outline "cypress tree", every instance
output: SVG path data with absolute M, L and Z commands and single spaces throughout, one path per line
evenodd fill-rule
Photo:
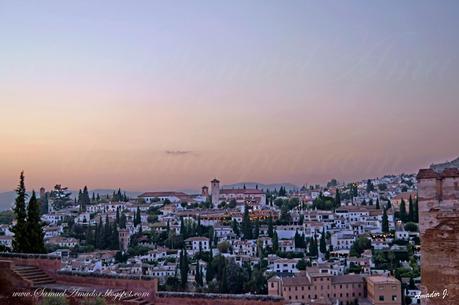
M 379 198 L 377 198 L 376 203 L 376 209 L 380 209 L 380 205 Z
M 206 282 L 209 283 L 213 280 L 214 276 L 214 270 L 212 266 L 213 257 L 213 253 L 212 248 L 210 245 L 210 249 L 209 260 L 207 265 L 206 276 Z
M 82 202 L 83 198 L 82 191 L 83 190 L 79 189 L 78 197 L 78 201 L 77 201 L 80 206 L 80 212 L 81 210 Z
M 409 201 L 409 208 L 408 221 L 415 221 L 415 217 L 414 204 L 411 196 L 410 194 Z
M 320 250 L 320 252 L 323 254 L 325 254 L 327 250 L 326 248 L 326 244 L 325 233 L 324 229 L 323 229 L 320 240 L 320 246 L 319 244 Z
M 273 234 L 272 241 L 272 249 L 275 254 L 279 249 L 278 238 L 276 230 Z
M 335 207 L 337 208 L 341 206 L 341 202 L 340 193 L 339 189 L 336 190 L 335 201 Z
M 28 241 L 28 237 L 26 218 L 27 217 L 26 212 L 25 201 L 27 196 L 25 187 L 24 178 L 24 173 L 21 171 L 19 184 L 16 190 L 17 196 L 15 202 L 14 212 L 16 219 L 16 223 L 12 230 L 14 234 L 14 238 L 12 243 L 14 252 L 26 252 L 29 248 Z
M 106 216 L 104 228 L 104 248 L 109 248 L 111 244 L 112 240 L 112 232 L 108 216 L 107 214 Z
M 122 201 L 123 198 L 120 188 L 118 190 L 117 197 L 119 201 Z
M 244 239 L 252 239 L 252 226 L 247 205 L 246 204 L 244 211 L 242 223 L 242 231 Z
M 101 248 L 100 245 L 100 239 L 99 224 L 96 224 L 95 228 L 94 239 L 94 246 L 96 249 L 100 249 Z
M 409 219 L 407 219 L 406 206 L 405 202 L 402 198 L 400 205 L 400 220 L 404 222 L 405 222 Z
M 182 235 L 183 239 L 187 239 L 188 237 L 187 228 L 186 228 L 184 220 L 182 216 L 180 218 L 180 234 Z M 212 240 L 212 237 L 214 236 L 209 236 L 210 240 Z
M 180 256 L 180 272 L 181 282 L 182 288 L 185 288 L 187 283 L 187 277 L 189 269 L 188 263 L 188 259 L 186 250 L 182 249 Z
M 105 247 L 104 234 L 104 229 L 103 225 L 102 216 L 99 216 L 99 223 L 97 227 L 97 237 L 96 235 L 97 247 L 98 249 L 102 249 Z
M 122 229 L 126 229 L 126 223 L 127 221 L 125 213 L 122 213 L 120 219 L 120 228 Z
M 93 231 L 89 225 L 87 226 L 86 235 L 86 244 L 89 245 L 93 245 L 95 248 L 95 241 L 93 233 Z
M 271 215 L 268 219 L 268 236 L 272 238 L 274 233 L 274 231 L 272 218 Z
M 302 244 L 301 243 L 301 237 L 298 232 L 297 229 L 294 236 L 294 240 L 295 248 L 301 248 Z
M 255 224 L 253 236 L 254 239 L 258 239 L 259 235 L 259 231 L 260 227 L 259 226 L 259 221 L 257 218 L 255 221 Z
M 119 240 L 119 235 L 118 228 L 116 223 L 113 224 L 112 239 L 112 249 L 114 250 L 118 250 L 120 249 Z
M 137 207 L 137 211 L 135 215 L 134 225 L 136 226 L 140 224 L 141 224 L 141 214 L 140 209 L 141 208 Z
M 27 252 L 34 253 L 47 253 L 44 245 L 44 235 L 41 222 L 40 215 L 40 208 L 34 191 L 33 190 L 27 209 L 27 238 L 29 239 L 28 246 L 29 247 Z
M 199 262 L 199 260 L 197 260 L 195 276 L 196 285 L 201 286 L 203 285 L 202 272 Z
M 385 208 L 383 214 L 382 219 L 382 232 L 387 233 L 389 232 L 389 226 L 387 213 Z
M 233 219 L 232 225 L 232 229 L 234 233 L 235 234 L 239 237 L 240 236 L 239 225 L 236 220 L 237 219 Z

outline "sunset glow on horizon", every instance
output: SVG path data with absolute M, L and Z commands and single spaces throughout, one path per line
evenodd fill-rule
M 413 172 L 434 162 L 442 162 L 459 156 L 459 87 L 457 83 L 459 76 L 459 2 L 445 1 L 439 3 L 419 1 L 358 2 L 234 1 L 228 3 L 208 1 L 164 3 L 140 0 L 134 5 L 110 1 L 65 3 L 61 1 L 21 2 L 0 2 L 0 192 L 15 189 L 21 169 L 25 171 L 27 188 L 51 187 L 59 183 L 76 190 L 87 184 L 89 188 L 118 188 L 139 191 L 175 189 L 198 189 L 216 176 L 225 184 L 252 181 L 264 183 L 289 182 L 297 184 L 322 183 L 334 178 L 345 181 L 405 172 Z

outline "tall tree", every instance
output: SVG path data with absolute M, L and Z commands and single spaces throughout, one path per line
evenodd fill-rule
M 271 215 L 268 219 L 268 236 L 272 238 L 274 233 L 273 222 Z
M 335 202 L 335 207 L 337 207 L 337 208 L 341 206 L 341 198 L 339 189 L 336 189 Z
M 120 223 L 120 210 L 119 212 L 120 208 L 118 207 L 117 206 L 116 213 L 116 217 L 115 222 L 119 227 Z
M 187 253 L 185 249 L 182 249 L 181 253 L 180 254 L 180 276 L 182 288 L 185 288 L 187 283 L 187 278 L 189 269 L 189 265 L 188 260 Z
M 387 233 L 389 232 L 389 225 L 387 213 L 386 209 L 383 210 L 382 223 L 382 232 Z
M 415 213 L 413 200 L 411 194 L 409 197 L 409 202 L 408 217 L 408 221 L 412 221 L 411 222 L 415 221 Z
M 257 218 L 255 221 L 254 231 L 253 234 L 253 238 L 256 239 L 258 239 L 260 231 L 259 221 Z
M 369 192 L 373 192 L 374 190 L 374 186 L 371 180 L 369 178 L 367 181 L 367 186 L 366 190 L 369 194 Z
M 116 199 L 117 197 L 117 201 L 123 201 L 123 196 L 121 192 L 121 190 L 119 187 L 117 194 Z
M 135 214 L 134 225 L 135 226 L 140 225 L 141 223 L 141 212 L 139 207 L 137 207 L 137 210 Z
M 202 271 L 199 262 L 199 260 L 198 259 L 196 265 L 195 280 L 197 285 L 199 286 L 203 286 L 203 282 Z
M 380 210 L 378 209 L 380 209 L 380 205 L 379 198 L 377 198 L 376 201 L 376 209 Z
M 325 254 L 327 250 L 326 245 L 326 243 L 325 232 L 323 228 L 322 233 L 320 239 L 320 245 L 319 243 L 320 252 L 323 254 Z
M 104 227 L 104 235 L 103 240 L 104 248 L 109 248 L 112 241 L 112 230 L 108 216 L 109 215 L 106 215 Z
M 310 239 L 308 253 L 309 251 L 309 255 L 314 257 L 318 256 L 318 247 L 317 238 L 315 235 L 315 237 Z
M 242 231 L 244 239 L 252 239 L 252 226 L 247 205 L 245 205 L 245 206 L 242 223 Z
M 27 217 L 26 210 L 26 206 L 25 201 L 27 196 L 25 187 L 24 178 L 24 173 L 21 171 L 19 184 L 16 190 L 17 196 L 15 202 L 14 212 L 16 220 L 16 225 L 11 229 L 14 234 L 13 245 L 13 251 L 18 252 L 26 252 L 28 248 L 29 250 L 28 237 L 26 218 Z
M 120 218 L 120 223 L 119 225 L 120 229 L 126 229 L 126 225 L 127 221 L 126 216 L 124 212 L 122 212 Z
M 120 249 L 119 240 L 119 234 L 117 222 L 113 224 L 112 235 L 112 249 L 114 250 L 118 250 Z
M 232 224 L 232 229 L 235 235 L 239 237 L 240 235 L 239 225 L 237 221 L 235 220 L 237 219 L 233 219 Z
M 402 197 L 400 205 L 400 220 L 402 220 L 404 222 L 408 221 L 408 218 L 406 210 L 406 205 L 404 200 Z
M 40 215 L 40 208 L 38 202 L 36 198 L 35 191 L 33 191 L 27 209 L 27 218 L 26 225 L 27 229 L 28 247 L 27 252 L 32 253 L 46 253 L 44 242 L 44 235 L 41 222 Z
M 418 199 L 416 196 L 416 200 L 414 202 L 414 208 L 415 212 L 414 215 L 414 219 L 413 221 L 417 223 L 419 222 L 419 210 L 418 203 Z
M 279 249 L 278 236 L 276 230 L 273 234 L 272 241 L 272 249 L 275 254 Z

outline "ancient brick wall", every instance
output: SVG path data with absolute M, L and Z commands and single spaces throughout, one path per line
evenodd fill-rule
M 419 219 L 419 225 L 421 241 L 421 278 L 422 294 L 438 292 L 440 296 L 429 298 L 421 298 L 421 304 L 426 305 L 457 305 L 459 301 L 459 189 L 458 185 L 459 179 L 454 171 L 440 173 L 436 173 L 431 170 L 421 170 L 418 175 Z M 448 296 L 443 299 L 442 297 L 444 289 L 447 289 Z

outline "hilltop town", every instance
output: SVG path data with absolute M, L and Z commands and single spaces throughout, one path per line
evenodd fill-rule
M 71 274 L 98 274 L 155 277 L 159 282 L 159 290 L 229 294 L 246 294 L 280 296 L 286 301 L 308 304 L 399 304 L 417 304 L 420 291 L 420 240 L 418 230 L 418 212 L 417 183 L 415 175 L 402 174 L 364 180 L 353 183 L 342 183 L 333 179 L 325 185 L 306 185 L 295 189 L 282 187 L 272 190 L 253 187 L 224 188 L 218 179 L 214 179 L 197 194 L 174 191 L 147 191 L 131 199 L 120 189 L 109 195 L 92 194 L 85 186 L 76 198 L 72 198 L 68 189 L 58 184 L 51 190 L 41 189 L 37 199 L 40 204 L 46 252 L 62 260 L 61 272 Z M 12 223 L 0 224 L 0 246 L 3 251 L 12 251 L 13 245 Z M 39 279 L 34 284 L 47 284 L 50 278 Z

